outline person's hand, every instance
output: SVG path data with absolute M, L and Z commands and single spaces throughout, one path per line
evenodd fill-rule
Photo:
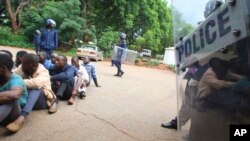
M 72 92 L 72 95 L 77 95 L 78 92 L 79 91 L 74 89 Z

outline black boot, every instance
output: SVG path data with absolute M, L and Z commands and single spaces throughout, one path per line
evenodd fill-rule
M 116 76 L 120 76 L 120 71 L 118 69 L 117 74 L 113 75 Z
M 171 121 L 167 123 L 162 123 L 161 126 L 165 128 L 174 129 L 178 130 L 177 129 L 177 118 L 176 118 Z
M 124 73 L 125 72 L 121 71 L 120 70 L 119 77 L 123 77 L 122 76 Z

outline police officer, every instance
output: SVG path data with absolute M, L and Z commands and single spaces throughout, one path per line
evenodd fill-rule
M 117 52 L 116 56 L 115 65 L 117 68 L 117 74 L 113 75 L 116 76 L 117 76 L 121 77 L 124 73 L 124 71 L 122 71 L 121 66 L 122 61 L 125 53 L 124 49 L 127 49 L 126 41 L 125 38 L 126 40 L 126 35 L 125 33 L 121 33 L 120 38 L 120 43 L 119 47 L 121 48 L 117 48 Z
M 209 0 L 206 4 L 204 13 L 204 17 L 206 18 L 214 11 L 221 5 L 222 5 L 223 1 L 221 0 Z
M 41 38 L 41 42 L 40 47 L 41 45 L 41 50 L 47 52 L 47 59 L 50 59 L 51 57 L 52 51 L 58 47 L 58 31 L 55 29 L 53 28 L 56 26 L 56 22 L 54 20 L 50 19 L 49 18 L 46 22 L 46 28 L 42 31 Z
M 35 44 L 35 49 L 37 55 L 40 51 L 40 46 L 41 36 L 41 32 L 38 30 L 36 30 L 33 41 L 34 46 Z

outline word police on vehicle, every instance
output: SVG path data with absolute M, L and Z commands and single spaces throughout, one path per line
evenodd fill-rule
M 228 2 L 224 4 L 215 11 L 202 22 L 193 32 L 186 36 L 182 39 L 180 41 L 176 46 L 176 56 L 177 64 L 183 67 L 187 66 L 193 62 L 187 60 L 191 60 L 194 57 L 198 59 L 201 59 L 210 55 L 215 52 L 232 44 L 246 37 L 248 33 L 247 32 L 249 27 L 246 25 L 249 25 L 249 13 L 250 7 L 247 0 L 238 0 L 236 4 L 232 4 Z

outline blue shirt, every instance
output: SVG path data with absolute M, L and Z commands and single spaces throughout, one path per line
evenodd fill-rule
M 40 45 L 41 39 L 41 35 L 39 34 L 35 34 L 34 36 L 33 43 L 37 49 Z
M 51 60 L 46 59 L 43 65 L 45 68 L 49 70 L 50 69 L 54 67 L 54 65 L 51 61 Z
M 241 79 L 237 82 L 235 84 L 233 88 L 234 91 L 239 92 L 243 91 L 245 89 L 250 88 L 250 80 L 247 78 L 245 77 Z
M 22 78 L 18 75 L 16 74 L 12 74 L 11 78 L 10 79 L 6 84 L 1 87 L 0 88 L 0 92 L 8 91 L 15 87 L 19 87 L 23 89 L 23 92 L 20 97 L 18 101 L 21 107 L 25 107 L 23 106 L 25 105 L 27 100 L 28 94 L 27 87 L 26 89 L 25 83 Z
M 91 78 L 96 79 L 96 73 L 95 66 L 91 63 L 87 63 L 89 64 L 82 64 L 86 69 L 86 70 L 88 73 L 91 81 Z
M 126 47 L 127 49 L 126 40 L 125 39 L 121 39 L 120 42 L 120 46 L 119 44 L 120 47 L 125 49 Z
M 58 70 L 55 66 L 49 70 L 51 77 L 52 78 L 50 78 L 52 82 L 57 82 L 57 81 L 61 82 L 65 82 L 67 83 L 69 82 L 73 87 L 74 83 L 74 76 L 76 76 L 78 72 L 78 69 L 75 67 L 71 65 L 66 64 L 62 70 Z
M 48 49 L 56 49 L 58 46 L 58 34 L 57 30 L 53 29 L 47 30 L 49 29 L 45 29 L 42 31 L 41 38 L 41 45 L 40 43 L 41 48 Z

